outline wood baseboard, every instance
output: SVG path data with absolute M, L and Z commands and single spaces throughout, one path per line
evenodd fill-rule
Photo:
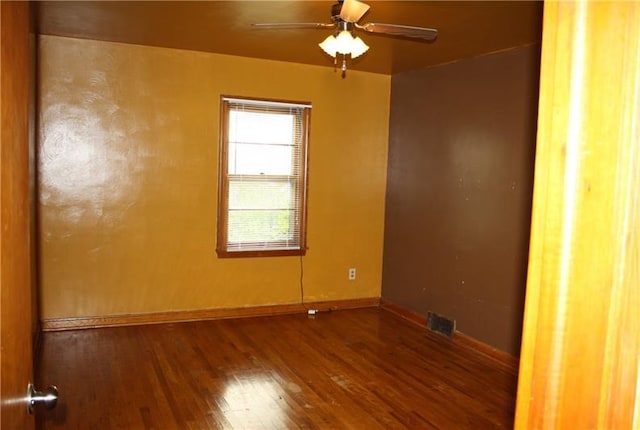
M 500 350 L 456 330 L 452 340 L 462 346 L 475 351 L 481 354 L 489 357 L 497 361 L 513 374 L 517 374 L 519 366 L 519 359 L 505 352 Z M 427 323 L 427 317 L 381 297 L 380 302 L 380 307 L 406 320 L 426 329 Z
M 309 309 L 316 309 L 320 311 L 341 310 L 376 307 L 380 306 L 380 297 L 372 297 L 370 298 L 348 299 L 344 300 L 322 301 L 304 303 L 304 313 Z
M 380 307 L 386 310 L 395 314 L 400 317 L 420 326 L 423 328 L 426 328 L 427 322 L 427 317 L 420 314 L 388 300 L 381 298 L 380 301 Z
M 495 360 L 503 364 L 507 370 L 511 371 L 514 375 L 518 373 L 519 363 L 519 359 L 505 352 L 495 348 L 489 345 L 467 335 L 457 330 L 454 335 L 454 341 L 465 347 L 474 350 Z
M 285 314 L 306 313 L 308 309 L 316 309 L 321 311 L 375 307 L 379 306 L 380 298 L 367 298 L 327 301 L 259 306 L 251 307 L 195 310 L 163 312 L 139 314 L 114 315 L 91 317 L 79 317 L 48 319 L 41 321 L 42 330 L 46 332 L 55 331 L 136 325 L 170 323 L 207 320 L 281 315 Z

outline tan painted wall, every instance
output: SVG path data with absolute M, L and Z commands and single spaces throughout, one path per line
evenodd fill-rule
M 297 256 L 254 259 L 217 259 L 215 252 L 216 196 L 219 96 L 223 94 L 313 102 L 310 148 L 310 174 L 308 216 L 308 255 L 303 259 L 305 300 L 332 300 L 380 296 L 389 111 L 390 76 L 350 71 L 344 80 L 329 68 L 186 51 L 47 36 L 40 37 L 40 119 L 39 172 L 42 319 L 297 303 L 300 299 L 300 260 Z M 358 268 L 357 281 L 347 281 L 347 268 Z

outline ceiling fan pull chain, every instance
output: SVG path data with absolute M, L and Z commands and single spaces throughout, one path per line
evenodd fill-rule
M 344 79 L 346 76 L 347 64 L 346 55 L 343 54 L 342 59 L 341 72 L 341 77 Z

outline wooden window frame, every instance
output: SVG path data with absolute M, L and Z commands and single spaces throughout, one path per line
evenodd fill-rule
M 308 148 L 310 129 L 310 119 L 311 103 L 271 99 L 221 95 L 220 101 L 220 130 L 218 168 L 218 206 L 216 254 L 221 258 L 295 256 L 301 256 L 306 254 L 307 246 L 306 238 L 307 220 L 308 162 Z M 278 241 L 262 243 L 266 249 L 240 250 L 229 250 L 228 238 L 229 190 L 228 157 L 229 151 L 229 122 L 230 100 L 254 102 L 277 105 L 293 105 L 303 107 L 302 114 L 303 129 L 301 133 L 301 142 L 299 148 L 300 163 L 294 164 L 301 170 L 295 187 L 299 190 L 298 199 L 299 222 L 298 237 L 299 247 L 294 249 L 277 249 L 282 242 Z M 271 175 L 272 179 L 278 175 Z

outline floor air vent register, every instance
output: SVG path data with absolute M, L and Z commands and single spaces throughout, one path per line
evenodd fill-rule
M 455 330 L 455 320 L 450 319 L 431 312 L 428 312 L 427 327 L 430 330 L 445 336 L 449 338 L 453 337 Z

